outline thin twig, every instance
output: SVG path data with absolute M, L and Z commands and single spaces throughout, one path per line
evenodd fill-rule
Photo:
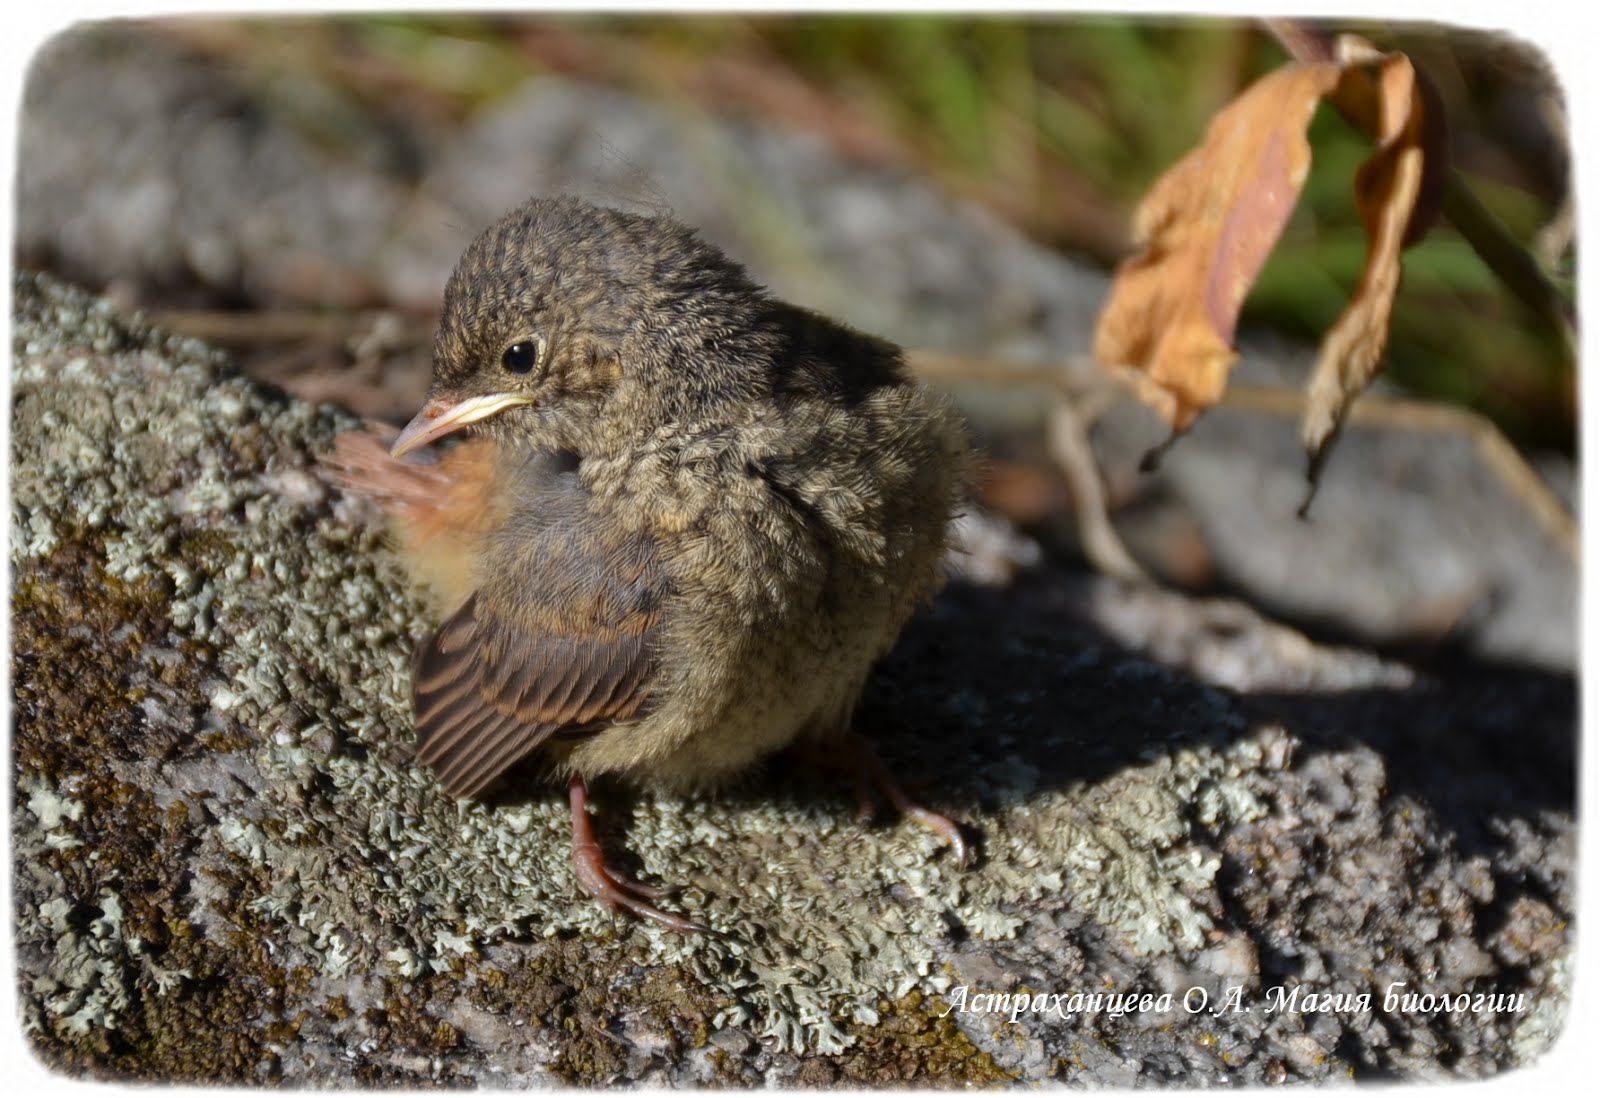
M 1024 363 L 925 349 L 907 350 L 907 367 L 921 379 L 946 382 L 977 381 L 991 386 L 1042 385 L 1056 393 L 1049 416 L 1048 447 L 1071 491 L 1080 544 L 1085 556 L 1101 573 L 1132 582 L 1150 583 L 1149 576 L 1132 557 L 1111 523 L 1101 472 L 1088 435 L 1088 427 L 1125 395 L 1121 383 L 1098 369 L 1087 357 L 1076 357 L 1053 364 Z
M 1536 317 L 1559 336 L 1569 361 L 1576 357 L 1574 322 L 1571 307 L 1532 253 L 1515 239 L 1461 179 L 1458 173 L 1452 171 L 1445 191 L 1443 212 L 1488 268 Z
M 1063 394 L 1058 396 L 1051 410 L 1049 428 L 1049 450 L 1066 478 L 1071 489 L 1082 549 L 1089 560 L 1101 573 L 1131 582 L 1150 583 L 1149 577 L 1128 551 L 1111 523 L 1100 471 L 1088 434 L 1071 401 Z
M 913 347 L 905 352 L 908 369 L 921 380 L 939 382 L 977 382 L 1008 387 L 1037 385 L 1067 389 L 1076 400 L 1092 392 L 1123 393 L 1123 384 L 1100 369 L 1087 355 L 1071 356 L 1045 363 L 1004 359 L 988 356 Z
M 348 311 L 318 311 L 285 309 L 269 311 L 185 310 L 157 310 L 147 314 L 151 322 L 170 331 L 218 345 L 231 347 L 243 345 L 312 341 L 342 343 L 366 335 L 379 325 L 400 319 L 402 326 L 391 342 L 395 344 L 423 344 L 430 338 L 437 321 L 433 318 L 414 317 L 396 310 Z

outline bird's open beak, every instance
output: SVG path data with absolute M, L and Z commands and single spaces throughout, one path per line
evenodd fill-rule
M 391 449 L 391 456 L 399 457 L 419 447 L 430 443 L 468 425 L 485 419 L 511 407 L 533 403 L 534 397 L 518 393 L 500 393 L 470 398 L 456 403 L 436 399 L 428 401 L 396 438 Z

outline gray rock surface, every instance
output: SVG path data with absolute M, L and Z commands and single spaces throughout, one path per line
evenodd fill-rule
M 1176 498 L 1193 518 L 1214 561 L 1216 585 L 1245 595 L 1257 607 L 1321 634 L 1368 644 L 1438 643 L 1442 634 L 1455 646 L 1497 662 L 1571 672 L 1576 668 L 1579 628 L 1577 560 L 1538 523 L 1528 501 L 1518 496 L 1466 434 L 1393 426 L 1350 426 L 1340 435 L 1307 520 L 1295 517 L 1308 488 L 1298 421 L 1225 408 L 1216 409 L 1167 454 L 1153 489 Z M 1143 447 L 1162 437 L 1142 414 L 1124 408 L 1100 432 L 1102 460 L 1111 468 L 1135 468 Z M 1555 481 L 1572 468 L 1563 462 Z
M 1053 1080 L 1098 1084 L 1478 1077 L 1528 1062 L 1550 1044 L 1566 1011 L 1573 916 L 1575 689 L 1570 677 L 1520 669 L 1430 674 L 1358 650 L 1323 647 L 1232 602 L 1199 601 L 1041 566 L 1008 589 L 954 585 L 915 623 L 871 684 L 858 721 L 905 777 L 983 836 L 983 861 L 962 873 L 915 826 L 856 823 L 846 790 L 781 765 L 714 800 L 677 800 L 597 790 L 606 839 L 633 852 L 643 876 L 687 886 L 675 903 L 731 938 L 685 938 L 608 916 L 573 892 L 562 798 L 533 783 L 458 805 L 407 764 L 406 668 L 411 638 L 428 626 L 364 509 L 320 479 L 313 459 L 353 418 L 255 387 L 204 346 L 170 337 L 50 280 L 23 275 L 15 283 L 12 480 L 15 930 L 24 1028 L 41 1058 L 71 1074 L 222 1083 L 966 1085 Z M 1059 995 L 1012 1020 L 991 995 Z M 1451 999 L 1384 1004 L 1388 990 Z
M 115 285 L 138 300 L 279 304 L 288 301 L 351 305 L 373 301 L 379 283 L 364 273 L 391 234 L 400 230 L 409 189 L 386 170 L 385 156 L 353 157 L 361 142 L 344 138 L 335 157 L 284 116 L 283 104 L 265 102 L 262 87 L 246 87 L 222 66 L 200 62 L 126 23 L 73 29 L 48 42 L 30 66 L 18 133 L 17 248 L 93 286 Z

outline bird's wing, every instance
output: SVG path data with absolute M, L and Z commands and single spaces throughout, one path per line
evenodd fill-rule
M 460 606 L 473 589 L 472 563 L 486 539 L 505 518 L 496 505 L 492 489 L 496 457 L 494 448 L 483 440 L 472 439 L 438 454 L 421 455 L 401 461 L 388 453 L 397 430 L 384 424 L 368 424 L 365 430 L 347 432 L 336 438 L 333 452 L 319 457 L 320 464 L 340 487 L 375 501 L 387 513 L 401 560 L 413 581 L 431 591 L 436 605 L 443 613 Z
M 484 789 L 553 734 L 630 720 L 642 712 L 657 671 L 656 650 L 669 583 L 648 536 L 618 531 L 589 512 L 574 476 L 522 506 L 492 539 L 481 570 L 486 582 L 429 638 L 420 643 L 413 659 L 413 697 L 418 735 L 417 759 L 434 767 L 446 791 L 466 797 Z

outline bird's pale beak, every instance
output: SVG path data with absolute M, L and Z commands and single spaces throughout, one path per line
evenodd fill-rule
M 399 457 L 419 447 L 433 442 L 468 425 L 485 419 L 511 407 L 533 403 L 534 397 L 519 393 L 500 393 L 474 397 L 454 403 L 437 399 L 429 400 L 399 434 L 392 445 L 391 456 Z

